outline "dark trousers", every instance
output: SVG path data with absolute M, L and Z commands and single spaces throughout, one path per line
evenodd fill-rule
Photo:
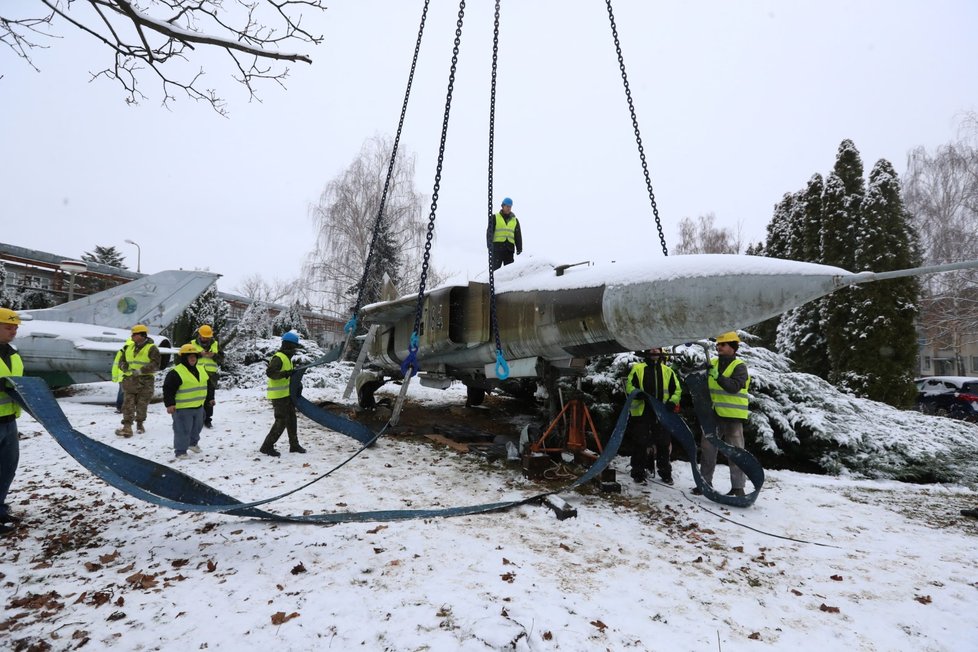
M 297 416 L 295 407 L 290 396 L 272 400 L 273 412 L 275 420 L 261 447 L 261 451 L 272 450 L 283 432 L 287 430 L 290 449 L 299 447 L 297 436 Z
M 214 411 L 214 405 L 209 401 L 205 401 L 204 408 L 204 423 L 209 426 L 211 423 Z M 216 392 L 217 384 L 216 374 L 209 377 L 208 386 Z
M 493 252 L 493 271 L 497 270 L 503 265 L 507 265 L 514 262 L 515 247 L 512 243 L 506 242 L 492 242 Z
M 638 416 L 630 416 L 625 433 L 632 445 L 631 466 L 631 476 L 636 477 L 643 477 L 647 469 L 654 474 L 657 465 L 660 478 L 664 480 L 672 480 L 671 459 L 671 435 L 658 421 L 647 405 L 645 414 Z M 654 462 L 649 460 L 649 449 L 655 446 Z
M 650 408 L 646 407 L 646 413 L 638 416 L 630 415 L 626 428 L 625 434 L 631 446 L 631 469 L 630 473 L 633 478 L 644 478 L 646 474 L 646 467 L 648 460 L 648 450 L 651 440 L 651 427 L 653 419 L 648 413 Z
M 652 443 L 655 449 L 655 463 L 658 468 L 658 473 L 661 479 L 668 481 L 672 479 L 671 460 L 671 433 L 656 420 L 652 426 L 651 431 L 651 437 Z
M 19 440 L 17 424 L 14 419 L 0 423 L 0 516 L 7 513 L 4 503 L 13 480 L 19 463 Z

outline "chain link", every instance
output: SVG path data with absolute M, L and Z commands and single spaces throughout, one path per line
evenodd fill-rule
M 609 18 L 625 92 L 644 176 L 663 254 L 668 257 L 668 251 L 659 214 L 646 159 L 629 84 L 613 11 L 611 0 L 606 0 Z
M 374 225 L 363 276 L 359 285 L 359 289 L 355 305 L 352 311 L 351 322 L 355 323 L 363 301 L 367 281 L 380 228 L 395 164 L 412 87 L 427 17 L 430 0 L 425 0 L 410 70 L 388 168 L 381 199 Z
M 433 237 L 448 128 L 456 74 L 465 7 L 465 0 L 460 0 L 446 100 L 439 146 L 439 150 L 425 245 L 416 308 L 414 328 L 411 340 L 416 340 L 419 335 L 423 310 L 423 302 L 429 265 L 431 245 Z M 418 367 L 414 359 L 417 349 L 417 344 L 413 341 L 409 358 L 405 363 L 412 362 L 413 373 L 417 373 Z M 402 364 L 402 371 L 406 368 Z
M 488 252 L 489 272 L 490 310 L 491 329 L 496 343 L 497 358 L 501 358 L 501 347 L 496 310 L 496 299 L 494 281 L 494 268 L 492 237 L 494 229 L 495 216 L 493 194 L 494 144 L 494 133 L 499 37 L 500 0 L 496 0 L 495 7 L 493 48 L 492 53 L 490 107 L 488 161 L 488 195 L 487 199 L 488 215 L 487 244 Z

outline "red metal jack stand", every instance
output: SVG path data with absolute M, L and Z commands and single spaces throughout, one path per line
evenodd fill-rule
M 587 406 L 579 399 L 571 399 L 563 408 L 539 439 L 531 444 L 528 452 L 524 457 L 524 473 L 532 472 L 533 460 L 546 459 L 545 454 L 571 452 L 578 463 L 589 465 L 595 461 L 603 450 L 601 442 Z M 622 489 L 617 481 L 614 469 L 608 468 L 602 471 L 601 478 L 595 478 L 602 492 L 619 493 Z M 566 439 L 563 446 L 545 446 L 546 438 L 560 426 L 566 421 Z M 576 510 L 564 512 L 552 503 L 551 506 L 561 519 L 571 515 L 576 516 Z M 588 434 L 598 452 L 588 449 Z
M 530 449 L 531 453 L 552 453 L 569 451 L 575 455 L 575 459 L 584 458 L 590 463 L 596 460 L 602 450 L 602 446 L 592 419 L 587 407 L 581 399 L 573 399 L 568 401 L 560 412 L 537 441 L 531 444 Z M 567 432 L 566 441 L 563 447 L 546 447 L 545 442 L 548 436 L 558 428 L 565 419 L 567 423 Z M 596 454 L 587 447 L 587 435 L 590 435 L 597 450 Z

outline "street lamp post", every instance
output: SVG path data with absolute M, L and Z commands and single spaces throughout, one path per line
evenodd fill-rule
M 126 239 L 125 242 L 137 246 L 137 273 L 141 273 L 141 249 L 138 243 L 130 239 Z

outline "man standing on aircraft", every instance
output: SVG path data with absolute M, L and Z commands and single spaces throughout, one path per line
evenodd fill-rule
M 213 390 L 206 371 L 199 364 L 200 348 L 194 343 L 186 343 L 180 349 L 179 358 L 180 362 L 165 376 L 163 387 L 163 399 L 167 412 L 173 417 L 174 451 L 176 460 L 186 459 L 189 451 L 200 453 L 199 443 L 200 433 L 204 426 L 205 405 L 213 402 Z
M 20 519 L 10 514 L 9 509 L 5 501 L 19 463 L 19 438 L 16 420 L 22 410 L 4 390 L 0 381 L 0 536 L 7 536 L 16 530 L 14 526 Z M 0 308 L 0 378 L 10 376 L 23 376 L 23 362 L 19 354 L 10 343 L 16 336 L 21 319 L 15 311 L 5 308 Z
M 199 326 L 194 341 L 201 350 L 198 360 L 197 365 L 207 373 L 209 380 L 209 387 L 212 397 L 217 387 L 219 367 L 223 359 L 223 354 L 219 350 L 218 343 L 215 337 L 213 329 L 209 324 Z M 204 411 L 205 415 L 203 425 L 208 428 L 213 428 L 212 420 L 214 405 L 214 401 L 209 401 L 204 404 Z
M 292 359 L 299 348 L 303 348 L 296 333 L 290 331 L 283 334 L 280 350 L 273 355 L 268 364 L 266 374 L 268 378 L 267 387 L 267 397 L 271 400 L 275 420 L 260 449 L 261 453 L 278 458 L 280 454 L 274 447 L 283 432 L 287 430 L 291 453 L 306 453 L 305 449 L 300 445 L 297 436 L 297 418 L 296 409 L 290 394 L 290 378 L 294 369 Z
M 154 376 L 161 366 L 160 352 L 148 334 L 148 328 L 144 325 L 138 324 L 132 327 L 131 334 L 132 344 L 125 347 L 119 366 L 125 376 L 122 382 L 122 387 L 125 394 L 123 405 L 122 427 L 114 432 L 123 437 L 132 437 L 132 423 L 135 418 L 138 433 L 145 433 L 144 423 L 148 406 L 154 391 Z
M 515 213 L 512 212 L 513 200 L 507 197 L 502 200 L 501 211 L 495 214 L 487 234 L 487 238 L 492 249 L 493 272 L 503 266 L 514 262 L 514 250 L 516 255 L 522 254 L 523 245 L 520 225 Z
M 636 482 L 645 482 L 648 462 L 648 450 L 650 443 L 656 446 L 656 461 L 661 479 L 667 484 L 673 485 L 670 456 L 671 448 L 671 434 L 660 425 L 651 407 L 647 406 L 644 399 L 635 399 L 629 407 L 630 413 L 627 429 L 632 445 L 631 476 Z M 665 405 L 667 409 L 674 410 L 678 407 L 682 392 L 680 383 L 672 368 L 663 363 L 663 351 L 661 347 L 655 347 L 644 353 L 641 361 L 631 366 L 625 385 L 627 394 L 640 389 Z
M 716 436 L 726 443 L 737 448 L 745 448 L 743 425 L 750 415 L 748 410 L 750 377 L 746 364 L 736 356 L 741 341 L 736 332 L 727 332 L 716 338 L 717 358 L 711 360 L 708 375 L 708 383 L 716 424 Z M 712 486 L 717 454 L 716 448 L 703 436 L 700 469 L 703 480 Z M 737 465 L 728 462 L 731 480 L 731 488 L 727 495 L 734 496 L 745 496 L 746 475 Z M 698 495 L 703 492 L 697 487 L 691 492 Z

